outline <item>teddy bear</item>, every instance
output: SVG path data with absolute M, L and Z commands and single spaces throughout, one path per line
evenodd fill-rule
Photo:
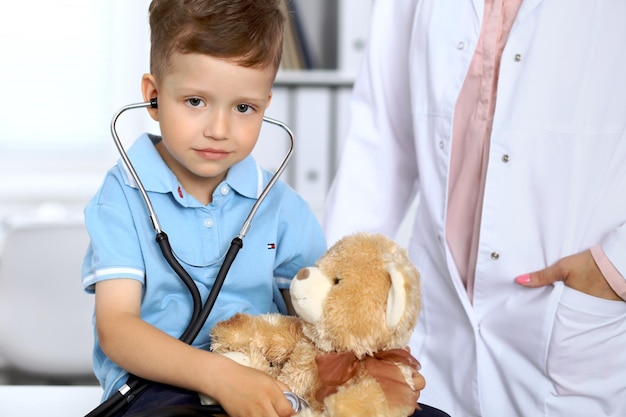
M 212 329 L 212 350 L 266 372 L 288 385 L 294 393 L 309 403 L 297 416 L 314 417 L 328 416 L 339 417 L 369 416 L 376 417 L 404 417 L 414 413 L 421 387 L 417 379 L 419 364 L 406 347 L 421 308 L 420 275 L 403 248 L 390 239 L 380 234 L 360 232 L 344 237 L 325 252 L 314 266 L 301 269 L 290 283 L 290 295 L 297 317 L 277 314 L 251 315 L 239 313 L 227 320 L 219 323 Z

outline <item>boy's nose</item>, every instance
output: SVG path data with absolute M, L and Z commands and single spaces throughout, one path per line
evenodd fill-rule
M 229 122 L 228 117 L 225 111 L 217 110 L 216 111 L 212 111 L 206 121 L 204 132 L 205 137 L 210 138 L 217 140 L 222 140 L 228 138 L 229 126 Z

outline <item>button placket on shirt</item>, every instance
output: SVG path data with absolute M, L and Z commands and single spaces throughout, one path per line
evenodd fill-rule
M 203 226 L 206 228 L 211 228 L 215 226 L 215 221 L 212 217 L 208 217 L 203 220 Z M 228 185 L 224 184 L 222 185 L 221 185 L 219 189 L 219 193 L 221 196 L 225 196 L 229 194 L 230 192 L 230 188 Z

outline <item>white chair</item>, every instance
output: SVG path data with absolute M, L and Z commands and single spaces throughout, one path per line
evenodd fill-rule
M 96 383 L 92 368 L 93 333 L 92 320 L 94 298 L 82 291 L 80 275 L 82 260 L 88 244 L 88 235 L 82 222 L 73 220 L 30 223 L 19 222 L 9 226 L 6 230 L 0 262 L 0 355 L 6 363 L 9 374 L 21 379 L 18 383 L 38 382 L 57 384 Z

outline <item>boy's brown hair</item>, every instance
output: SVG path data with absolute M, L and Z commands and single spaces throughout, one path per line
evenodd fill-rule
M 250 67 L 262 67 L 273 65 L 277 71 L 282 55 L 283 33 L 287 15 L 283 0 L 152 0 L 149 9 L 149 18 L 151 35 L 150 72 L 158 77 L 166 72 L 170 56 L 175 52 L 184 53 L 199 53 L 219 58 L 232 60 L 239 65 Z

